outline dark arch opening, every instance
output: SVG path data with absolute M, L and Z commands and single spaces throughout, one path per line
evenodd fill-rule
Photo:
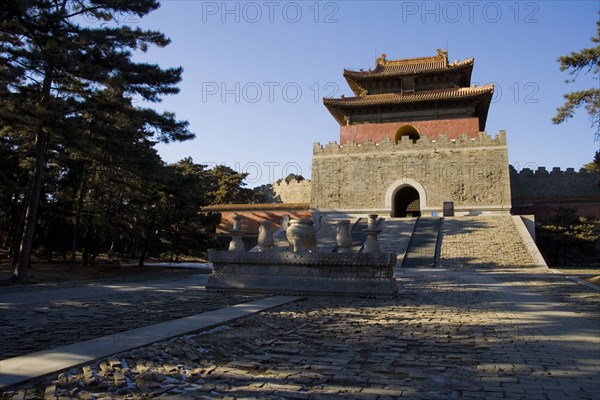
M 402 135 L 403 136 L 408 136 L 413 142 L 414 144 L 420 137 L 420 135 L 417 129 L 411 125 L 405 125 L 401 127 L 400 127 L 396 133 L 395 136 L 395 141 L 396 143 L 401 140 Z
M 393 213 L 392 217 L 416 217 L 421 216 L 420 203 L 420 199 L 418 191 L 414 188 L 410 186 L 407 186 L 400 189 L 395 193 L 393 201 Z

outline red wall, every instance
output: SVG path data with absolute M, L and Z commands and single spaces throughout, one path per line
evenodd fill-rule
M 517 204 L 512 207 L 511 212 L 512 214 L 521 215 L 535 215 L 536 220 L 542 217 L 548 217 L 556 215 L 558 208 L 562 207 L 571 209 L 575 209 L 576 215 L 588 218 L 596 221 L 600 221 L 600 205 L 596 202 L 583 202 L 579 203 L 561 202 L 556 202 L 554 203 L 550 203 L 526 205 L 521 205 Z
M 464 118 L 437 120 L 419 121 L 409 122 L 411 121 L 374 124 L 365 124 L 341 126 L 340 131 L 340 145 L 349 141 L 353 141 L 360 144 L 370 139 L 374 142 L 379 142 L 386 137 L 395 140 L 395 135 L 399 128 L 406 125 L 410 125 L 417 129 L 421 136 L 425 135 L 432 139 L 436 139 L 440 134 L 444 133 L 450 138 L 458 138 L 460 134 L 466 134 L 470 137 L 475 138 L 479 132 L 479 119 L 474 117 L 472 118 Z
M 258 234 L 258 229 L 261 220 L 269 220 L 273 222 L 272 229 L 274 231 L 279 229 L 283 216 L 287 214 L 292 218 L 301 218 L 310 219 L 312 214 L 310 210 L 281 210 L 273 211 L 251 210 L 242 210 L 238 211 L 220 211 L 221 215 L 221 221 L 217 228 L 217 234 L 228 234 L 233 226 L 233 216 L 240 215 L 244 217 L 242 221 L 242 229 L 248 234 Z

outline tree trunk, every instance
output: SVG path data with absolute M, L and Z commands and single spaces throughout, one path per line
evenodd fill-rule
M 43 180 L 43 171 L 46 163 L 45 154 L 48 136 L 44 131 L 43 127 L 40 127 L 36 135 L 35 146 L 35 158 L 34 173 L 31 181 L 23 230 L 23 234 L 19 250 L 19 254 L 16 266 L 11 280 L 22 283 L 27 281 L 28 277 L 27 272 L 29 266 L 32 246 L 35 230 Z
M 149 240 L 147 237 L 144 241 L 144 244 L 142 250 L 138 259 L 138 267 L 143 267 L 145 262 L 146 254 L 148 246 Z
M 140 256 L 138 260 L 138 267 L 143 267 L 148 250 L 149 244 L 150 244 L 151 228 L 148 228 L 146 232 L 142 250 Z
M 25 218 L 22 237 L 19 248 L 19 254 L 17 261 L 11 280 L 22 283 L 27 281 L 28 277 L 27 272 L 30 262 L 32 246 L 38 214 L 39 204 L 43 182 L 43 173 L 46 162 L 46 148 L 48 140 L 48 134 L 45 130 L 45 116 L 42 116 L 35 136 L 34 157 L 34 168 L 33 175 L 29 183 L 29 191 L 26 206 Z M 45 72 L 41 93 L 40 104 L 44 109 L 50 98 L 53 79 L 50 67 Z
M 87 267 L 89 256 L 89 251 L 87 243 L 87 238 L 86 238 L 84 246 L 82 250 L 82 267 Z
M 16 232 L 12 240 L 11 246 L 12 248 L 12 265 L 16 267 L 18 262 L 19 252 L 19 247 L 22 240 L 24 226 L 27 208 L 26 206 L 29 196 L 26 192 L 21 207 L 21 215 L 19 219 L 18 225 L 16 227 Z M 31 182 L 28 182 L 28 187 L 31 187 Z
M 85 196 L 86 186 L 86 175 L 85 177 L 87 166 L 87 161 L 84 164 L 84 169 L 82 173 L 82 181 L 80 187 L 79 195 L 73 229 L 72 243 L 70 257 L 69 267 L 73 268 L 75 264 L 76 253 L 78 242 L 78 238 L 80 227 L 81 213 L 83 206 Z

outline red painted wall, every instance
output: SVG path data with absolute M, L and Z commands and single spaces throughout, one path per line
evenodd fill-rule
M 233 216 L 240 215 L 244 217 L 242 221 L 242 228 L 248 235 L 257 235 L 261 220 L 269 220 L 273 222 L 272 229 L 274 231 L 279 229 L 283 216 L 287 214 L 292 218 L 305 219 L 310 219 L 312 214 L 310 210 L 292 210 L 288 211 L 282 210 L 271 211 L 253 210 L 242 210 L 238 211 L 221 211 L 221 221 L 217 228 L 217 234 L 228 234 L 233 226 Z
M 550 203 L 526 205 L 513 205 L 510 213 L 517 215 L 535 215 L 536 220 L 540 218 L 549 217 L 556 215 L 558 208 L 562 207 L 571 209 L 575 209 L 577 215 L 591 219 L 596 221 L 600 221 L 600 203 L 594 202 L 582 202 L 578 203 L 570 202 L 558 202 Z
M 440 134 L 444 133 L 450 138 L 458 138 L 460 134 L 466 134 L 470 137 L 475 138 L 479 132 L 479 121 L 477 117 L 465 118 L 439 120 L 394 122 L 390 123 L 350 125 L 340 127 L 340 145 L 349 141 L 353 141 L 360 144 L 370 139 L 374 142 L 379 142 L 386 137 L 395 140 L 395 135 L 399 128 L 406 125 L 410 125 L 417 129 L 422 136 L 425 135 L 432 139 L 437 139 Z

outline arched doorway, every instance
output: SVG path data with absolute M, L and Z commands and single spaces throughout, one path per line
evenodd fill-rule
M 402 177 L 391 183 L 386 191 L 384 201 L 384 207 L 390 211 L 390 216 L 394 217 L 403 215 L 406 216 L 420 215 L 423 211 L 428 209 L 427 202 L 427 193 L 422 185 L 414 179 L 407 177 Z M 414 191 L 418 192 L 415 195 Z M 405 192 L 403 189 L 407 189 Z
M 395 194 L 394 193 L 392 212 L 392 217 L 416 217 L 421 216 L 419 192 L 412 186 L 405 186 L 397 190 Z
M 403 136 L 408 136 L 413 142 L 414 144 L 420 138 L 420 134 L 416 128 L 411 125 L 405 125 L 401 127 L 400 127 L 396 133 L 395 136 L 395 141 L 396 143 L 401 140 L 402 135 Z

